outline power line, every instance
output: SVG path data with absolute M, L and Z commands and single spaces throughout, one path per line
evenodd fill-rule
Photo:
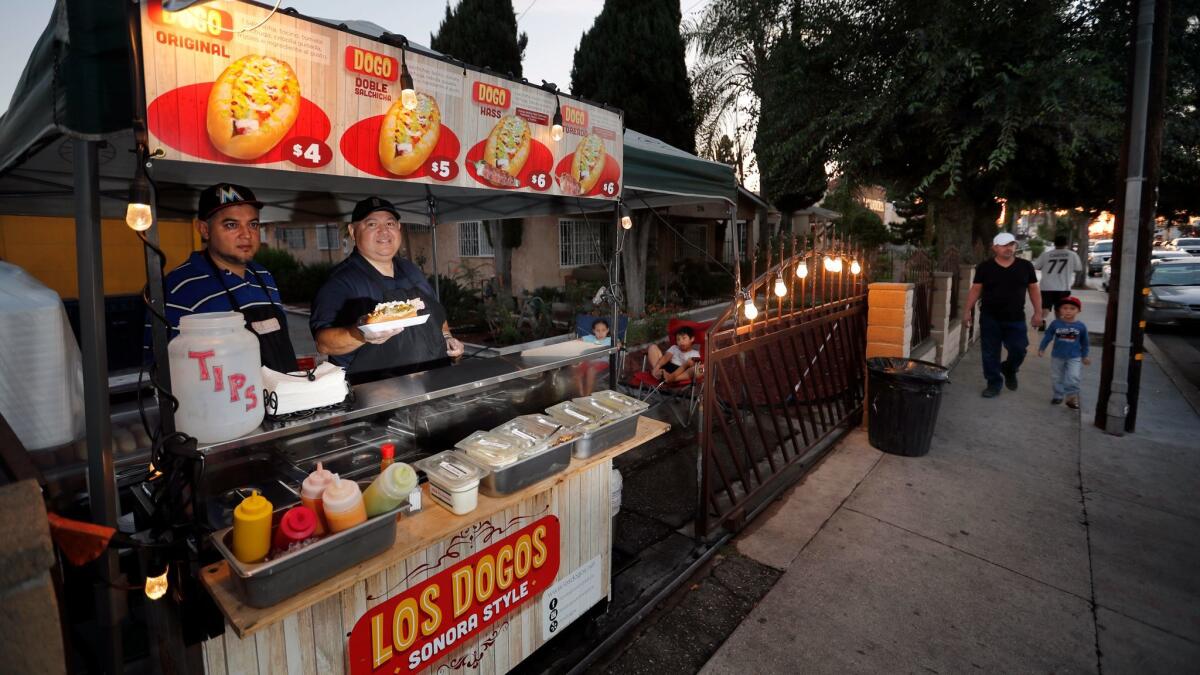
M 526 8 L 517 18 L 518 24 L 527 12 L 528 13 L 537 2 L 537 0 L 532 0 Z

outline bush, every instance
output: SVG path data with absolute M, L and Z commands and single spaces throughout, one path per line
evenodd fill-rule
M 447 314 L 447 320 L 452 329 L 474 328 L 480 325 L 482 318 L 480 312 L 481 299 L 478 292 L 461 284 L 455 279 L 443 276 L 439 276 L 437 280 L 440 284 L 440 300 Z M 430 286 L 435 286 L 435 277 L 429 277 Z
M 1032 256 L 1035 259 L 1042 254 L 1046 247 L 1046 242 L 1041 239 L 1033 238 L 1028 241 L 1029 248 Z
M 724 299 L 732 298 L 734 293 L 734 280 L 730 273 L 716 265 L 697 260 L 685 260 L 675 264 L 676 288 L 685 303 L 693 304 L 699 301 L 719 298 Z
M 667 324 L 671 315 L 664 312 L 654 315 L 649 315 L 643 318 L 631 322 L 628 328 L 626 344 L 631 346 L 658 342 L 664 340 L 667 335 Z
M 287 250 L 265 246 L 261 246 L 254 257 L 254 261 L 267 269 L 278 281 L 300 269 L 301 265 Z
M 307 265 L 298 262 L 291 254 L 284 250 L 270 247 L 261 247 L 253 259 L 270 271 L 276 282 L 283 301 L 289 303 L 311 303 L 318 291 L 328 279 L 333 267 L 332 263 L 318 263 Z

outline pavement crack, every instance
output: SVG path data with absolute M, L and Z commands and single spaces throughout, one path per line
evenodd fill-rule
M 817 536 L 824 530 L 832 518 L 843 508 L 849 508 L 846 505 L 859 488 L 877 467 L 883 459 L 885 455 L 881 453 L 871 466 L 855 484 L 849 492 L 827 516 L 813 534 L 804 543 L 799 549 L 796 554 L 788 563 L 787 568 L 790 569 L 792 565 Z
M 905 527 L 868 513 L 846 506 L 845 510 L 863 516 L 952 550 L 998 568 L 1083 601 L 1088 602 L 1088 598 L 1072 591 L 1055 585 L 1015 569 L 999 563 L 967 550 L 958 547 L 925 534 Z
M 1098 611 L 1096 598 L 1094 565 L 1090 523 L 1087 508 L 1087 496 L 1090 491 L 1085 489 L 1082 469 L 1083 447 L 1083 427 L 1082 422 L 1077 416 L 1077 469 L 1079 498 L 1082 511 L 1082 523 L 1085 533 L 1088 567 L 1089 595 L 1089 603 L 1093 621 L 1093 625 L 1096 660 L 1096 667 L 1098 675 L 1103 675 L 1103 663 L 1100 642 Z

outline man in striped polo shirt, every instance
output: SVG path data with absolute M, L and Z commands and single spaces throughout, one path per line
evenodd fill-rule
M 263 365 L 283 373 L 296 370 L 295 353 L 288 337 L 286 318 L 276 283 L 268 269 L 252 261 L 260 246 L 259 213 L 262 205 L 248 188 L 222 182 L 201 192 L 195 224 L 207 248 L 192 253 L 186 261 L 167 275 L 164 281 L 166 296 L 165 315 L 170 327 L 170 338 L 178 335 L 180 318 L 191 314 L 235 311 L 245 316 L 247 329 L 258 337 Z M 151 358 L 148 322 L 143 343 L 148 362 Z

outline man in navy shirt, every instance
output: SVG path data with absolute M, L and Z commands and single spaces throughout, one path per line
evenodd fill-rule
M 994 237 L 992 249 L 996 257 L 977 266 L 972 286 L 969 291 L 963 323 L 968 329 L 972 323 L 972 313 L 977 301 L 982 300 L 980 316 L 982 366 L 987 385 L 981 395 L 986 398 L 998 396 L 1003 385 L 1014 391 L 1018 388 L 1017 373 L 1025 357 L 1028 345 L 1028 332 L 1025 321 L 1025 297 L 1027 293 L 1033 305 L 1032 326 L 1036 328 L 1042 323 L 1041 297 L 1034 265 L 1027 260 L 1016 258 L 1016 240 L 1011 233 L 1000 233 Z M 1007 358 L 1001 362 L 1001 347 L 1007 348 Z
M 356 247 L 348 258 L 336 266 L 312 303 L 310 324 L 319 352 L 330 355 L 331 362 L 346 367 L 352 383 L 428 369 L 448 364 L 450 358 L 461 356 L 464 345 L 450 334 L 444 310 L 421 270 L 408 259 L 398 256 L 402 238 L 398 212 L 391 203 L 378 197 L 370 197 L 356 204 L 349 231 Z M 367 336 L 360 328 L 363 318 L 372 312 L 378 303 L 421 299 L 430 318 L 421 324 Z
M 286 320 L 277 286 L 270 272 L 252 260 L 260 247 L 259 214 L 262 205 L 248 188 L 223 182 L 205 189 L 200 196 L 195 224 L 202 238 L 207 244 L 204 250 L 192 253 L 186 261 L 167 275 L 164 281 L 166 296 L 165 312 L 171 339 L 178 335 L 180 319 L 191 314 L 234 311 L 243 314 L 247 328 L 259 339 L 262 364 L 283 373 L 296 370 L 296 357 L 288 336 Z M 147 322 L 143 350 L 151 360 L 149 323 Z

